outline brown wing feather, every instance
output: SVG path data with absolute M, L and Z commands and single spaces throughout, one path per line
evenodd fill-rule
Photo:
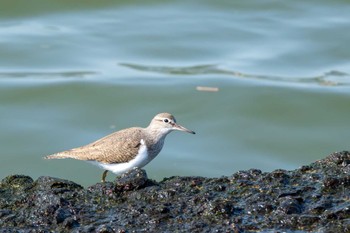
M 45 158 L 51 159 L 58 158 L 72 158 L 80 160 L 91 160 L 106 163 L 121 163 L 126 162 L 133 158 L 137 155 L 140 146 L 140 142 L 142 138 L 143 132 L 142 128 L 135 127 L 116 132 L 106 136 L 94 142 L 84 146 L 61 152 L 52 155 Z

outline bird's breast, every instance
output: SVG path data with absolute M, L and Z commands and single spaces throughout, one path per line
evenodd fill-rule
M 162 149 L 162 148 L 164 144 L 164 140 L 159 140 L 155 143 L 150 143 L 148 146 L 148 153 L 149 155 L 152 159 L 158 155 Z

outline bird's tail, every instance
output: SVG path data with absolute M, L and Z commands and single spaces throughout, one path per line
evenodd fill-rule
M 43 157 L 45 159 L 59 159 L 72 158 L 72 156 L 68 154 L 62 153 L 57 153 Z

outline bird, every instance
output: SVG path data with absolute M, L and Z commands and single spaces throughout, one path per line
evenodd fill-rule
M 101 182 L 105 182 L 108 171 L 110 171 L 116 174 L 122 174 L 134 168 L 142 168 L 155 158 L 159 154 L 163 147 L 166 136 L 173 131 L 182 131 L 192 134 L 196 133 L 176 123 L 175 117 L 169 113 L 159 113 L 154 117 L 146 128 L 136 127 L 132 127 L 115 132 L 89 144 L 79 147 L 45 156 L 44 159 L 62 159 L 69 158 L 79 160 L 87 161 L 104 169 L 102 176 Z

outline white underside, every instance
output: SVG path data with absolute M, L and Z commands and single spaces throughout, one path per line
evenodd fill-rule
M 133 159 L 128 162 L 124 163 L 112 164 L 107 164 L 95 161 L 87 161 L 102 168 L 105 170 L 108 170 L 116 174 L 120 174 L 132 169 L 136 167 L 141 168 L 150 162 L 150 159 L 148 155 L 147 148 L 143 139 L 142 138 L 140 142 L 141 144 L 137 156 Z

